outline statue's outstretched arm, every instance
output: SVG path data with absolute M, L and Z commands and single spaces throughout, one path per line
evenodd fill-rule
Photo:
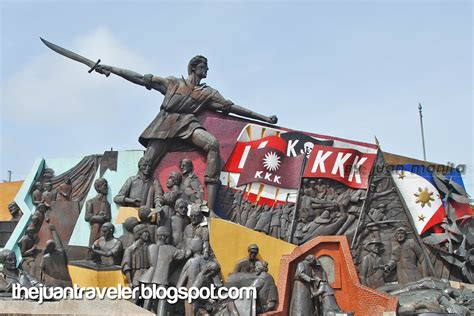
M 206 106 L 212 110 L 217 110 L 222 112 L 225 114 L 231 113 L 248 118 L 254 119 L 272 124 L 276 124 L 278 122 L 278 118 L 274 115 L 269 117 L 252 111 L 240 106 L 235 104 L 231 101 L 224 98 L 216 91 L 213 96 L 210 103 Z
M 149 74 L 143 75 L 139 73 L 129 70 L 117 67 L 106 65 L 98 65 L 95 70 L 99 73 L 104 74 L 108 71 L 109 72 L 119 76 L 131 82 L 145 87 L 150 90 L 153 89 L 157 90 L 163 93 L 166 93 L 167 83 L 167 79 L 162 77 Z
M 252 111 L 240 106 L 233 104 L 231 107 L 230 113 L 232 113 L 245 117 L 258 120 L 272 124 L 277 124 L 278 120 L 277 116 L 273 115 L 269 117 Z

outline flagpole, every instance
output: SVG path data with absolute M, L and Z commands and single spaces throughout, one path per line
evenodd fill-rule
M 374 176 L 373 172 L 376 167 L 378 159 L 379 161 L 380 150 L 377 150 L 377 156 L 375 160 L 375 162 L 369 174 L 368 185 L 364 200 L 362 204 L 356 228 L 351 244 L 351 249 L 353 249 L 355 245 L 355 242 L 357 238 L 360 227 L 362 220 L 362 218 L 365 213 L 366 205 L 370 205 L 369 201 L 371 190 L 372 181 L 374 177 Z
M 423 158 L 425 162 L 426 160 L 426 154 L 425 145 L 424 132 L 423 123 L 422 106 L 420 102 L 418 107 L 419 111 L 420 122 L 421 130 L 422 141 L 423 151 Z
M 303 159 L 303 162 L 302 167 L 300 172 L 299 185 L 295 204 L 294 209 L 292 216 L 292 221 L 290 227 L 290 232 L 288 238 L 288 242 L 290 242 L 291 243 L 293 238 L 295 227 L 296 216 L 297 210 L 299 206 L 300 195 L 302 183 L 302 179 L 304 174 L 305 167 L 306 167 L 308 151 L 305 151 Z

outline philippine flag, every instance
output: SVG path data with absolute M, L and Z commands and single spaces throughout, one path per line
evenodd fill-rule
M 417 165 L 410 165 L 408 164 L 392 172 L 392 177 L 402 196 L 408 209 L 411 214 L 417 232 L 421 235 L 434 226 L 443 222 L 446 216 L 441 194 L 436 187 L 431 174 L 426 167 Z

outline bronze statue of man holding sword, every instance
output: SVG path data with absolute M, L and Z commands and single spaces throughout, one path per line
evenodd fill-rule
M 188 78 L 164 77 L 148 74 L 142 75 L 133 71 L 111 66 L 95 63 L 83 57 L 42 39 L 43 43 L 53 50 L 67 57 L 83 63 L 91 67 L 90 71 L 95 71 L 107 76 L 112 73 L 134 83 L 145 87 L 149 90 L 156 90 L 165 96 L 159 111 L 156 117 L 139 137 L 139 142 L 146 147 L 144 158 L 150 162 L 153 170 L 168 151 L 173 142 L 184 141 L 194 145 L 207 154 L 207 165 L 204 176 L 208 195 L 208 206 L 212 213 L 214 207 L 214 203 L 220 183 L 219 179 L 221 167 L 218 140 L 201 125 L 196 116 L 207 110 L 217 111 L 226 114 L 233 113 L 238 115 L 272 124 L 277 124 L 277 116 L 268 117 L 241 107 L 226 99 L 216 90 L 200 81 L 207 77 L 208 66 L 207 59 L 203 56 L 195 56 L 188 63 Z

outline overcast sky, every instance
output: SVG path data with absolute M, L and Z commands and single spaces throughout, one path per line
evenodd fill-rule
M 86 66 L 67 59 L 46 48 L 39 40 L 39 36 L 94 60 L 101 58 L 103 63 L 164 76 L 185 76 L 187 62 L 195 54 L 208 56 L 210 69 L 206 82 L 235 103 L 265 114 L 277 114 L 281 126 L 372 143 L 376 134 L 384 151 L 422 159 L 418 101 L 423 104 L 427 159 L 439 163 L 451 162 L 469 164 L 464 180 L 469 192 L 474 192 L 473 167 L 472 5 L 470 1 L 267 1 L 255 2 L 233 1 L 226 2 L 90 1 L 0 1 L 1 15 L 1 108 L 0 181 L 8 177 L 7 170 L 13 170 L 13 180 L 24 178 L 37 157 L 54 158 L 99 154 L 112 147 L 116 150 L 141 149 L 138 136 L 158 112 L 162 99 L 161 94 L 133 85 L 118 77 L 88 74 Z

